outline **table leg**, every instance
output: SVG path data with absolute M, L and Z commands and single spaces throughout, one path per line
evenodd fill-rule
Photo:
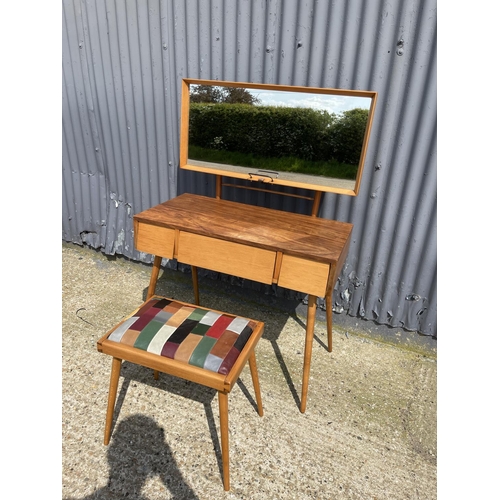
M 198 275 L 198 271 L 196 266 L 191 266 L 192 274 L 192 278 L 194 297 L 194 302 L 196 305 L 200 305 L 199 298 Z
M 308 300 L 308 305 L 306 327 L 306 334 L 304 354 L 303 376 L 302 387 L 302 392 L 300 410 L 303 414 L 306 409 L 310 370 L 312 351 L 312 346 L 314 334 L 314 330 L 316 310 L 317 297 L 313 295 L 309 295 Z
M 328 293 L 325 299 L 326 303 L 326 318 L 327 326 L 328 348 L 328 352 L 332 352 L 333 348 L 333 342 L 332 335 L 333 323 L 332 318 L 333 312 L 332 310 L 333 306 L 333 302 L 332 293 Z
M 148 290 L 146 300 L 150 298 L 155 294 L 156 286 L 157 281 L 161 264 L 162 258 L 161 256 L 155 256 Z

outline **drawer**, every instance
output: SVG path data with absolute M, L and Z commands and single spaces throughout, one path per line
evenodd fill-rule
M 304 293 L 311 294 L 320 297 L 324 297 L 326 290 L 330 266 L 329 264 L 309 260 L 284 254 L 283 256 L 280 273 L 278 279 L 279 286 Z
M 134 225 L 134 243 L 137 250 L 143 252 L 162 257 L 172 259 L 174 252 L 174 248 L 175 230 L 141 222 L 136 222 Z
M 177 257 L 179 262 L 252 280 L 271 285 L 276 257 L 276 253 L 272 251 L 218 239 L 180 231 Z

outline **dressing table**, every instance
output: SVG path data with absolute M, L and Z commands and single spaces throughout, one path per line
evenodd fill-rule
M 154 295 L 162 259 L 174 259 L 192 267 L 195 303 L 199 304 L 197 268 L 202 268 L 285 288 L 308 294 L 308 301 L 300 411 L 306 410 L 317 297 L 324 297 L 326 304 L 328 351 L 332 352 L 332 292 L 348 253 L 353 224 L 318 217 L 321 193 L 328 192 L 357 196 L 377 96 L 375 92 L 344 90 L 185 79 L 182 84 L 180 167 L 217 176 L 215 198 L 186 193 L 136 214 L 134 218 L 134 242 L 136 250 L 155 255 L 147 299 Z M 194 133 L 189 129 L 196 127 L 206 135 L 208 125 L 192 123 L 190 112 L 195 116 L 193 104 L 201 101 L 197 114 L 213 121 L 213 99 L 224 99 L 230 105 L 237 90 L 240 99 L 234 109 L 242 106 L 243 99 L 247 100 L 239 113 L 262 113 L 255 101 L 286 96 L 304 98 L 299 107 L 306 108 L 306 102 L 314 102 L 314 98 L 354 100 L 344 111 L 358 105 L 360 99 L 366 100 L 366 116 L 356 157 L 355 176 L 351 180 L 325 176 L 316 176 L 296 169 L 271 170 L 248 165 L 221 162 L 221 156 L 200 158 L 200 150 L 208 154 L 217 153 L 228 144 L 238 142 L 224 128 L 224 118 L 217 118 L 217 135 L 196 152 L 196 159 L 190 157 L 190 148 Z M 313 191 L 311 216 L 246 204 L 222 199 L 222 181 L 225 176 L 254 182 L 257 187 L 249 188 L 267 192 L 269 184 L 309 189 Z M 252 130 L 252 117 L 245 115 L 244 121 L 247 137 L 240 145 L 258 135 L 257 129 Z M 286 104 L 267 104 L 268 112 L 274 113 L 273 107 L 286 107 Z M 315 137 L 323 136 L 323 131 L 317 131 Z M 281 139 L 274 137 L 273 141 L 276 146 Z M 287 138 L 293 132 L 286 131 Z

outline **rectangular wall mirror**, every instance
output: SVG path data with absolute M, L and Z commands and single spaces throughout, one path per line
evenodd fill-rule
M 192 79 L 182 79 L 180 151 L 180 168 L 263 183 L 357 196 L 359 189 L 378 93 L 371 91 L 349 90 Z

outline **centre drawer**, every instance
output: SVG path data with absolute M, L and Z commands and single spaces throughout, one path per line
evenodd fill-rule
M 191 233 L 180 231 L 177 258 L 179 262 L 252 280 L 271 285 L 277 253 L 264 249 Z

